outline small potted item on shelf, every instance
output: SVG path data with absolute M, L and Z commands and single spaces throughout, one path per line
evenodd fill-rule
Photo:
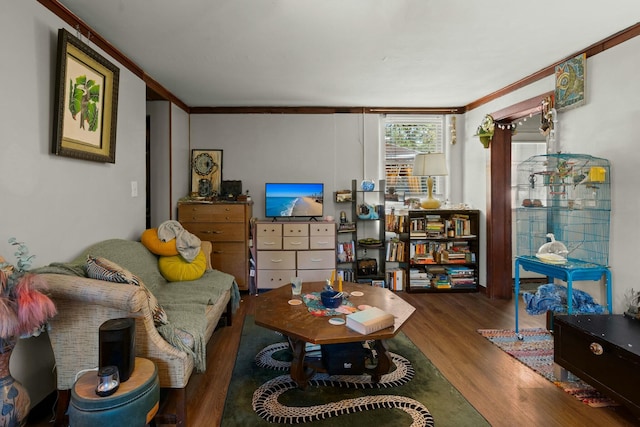
M 361 183 L 361 188 L 363 191 L 370 192 L 374 190 L 375 188 L 375 182 L 372 180 L 363 180 Z
M 358 206 L 358 217 L 363 220 L 368 219 L 379 219 L 379 216 L 376 207 L 373 206 L 368 204 L 363 203 Z

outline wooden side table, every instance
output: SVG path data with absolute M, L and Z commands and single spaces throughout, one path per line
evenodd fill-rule
M 69 423 L 75 427 L 93 427 L 101 425 L 114 425 L 145 426 L 152 421 L 159 408 L 160 389 L 156 365 L 150 360 L 143 358 L 136 357 L 134 369 L 129 379 L 125 382 L 120 383 L 118 390 L 112 395 L 105 397 L 98 396 L 95 392 L 98 380 L 96 371 L 86 372 L 77 380 L 72 389 L 69 410 Z

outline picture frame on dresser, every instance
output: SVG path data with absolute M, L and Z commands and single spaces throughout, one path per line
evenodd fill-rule
M 191 183 L 190 189 L 192 197 L 215 197 L 219 195 L 221 190 L 223 159 L 223 150 L 213 149 L 191 149 L 190 167 L 191 175 L 190 179 Z
M 350 190 L 339 190 L 335 192 L 335 202 L 338 203 L 348 203 L 352 202 L 352 191 Z
M 63 28 L 58 30 L 58 39 L 53 127 L 51 152 L 56 155 L 106 163 L 115 163 L 117 108 L 119 81 L 119 68 Z

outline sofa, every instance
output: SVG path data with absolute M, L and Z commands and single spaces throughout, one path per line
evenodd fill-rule
M 192 373 L 206 369 L 206 344 L 224 314 L 229 325 L 232 312 L 239 303 L 239 292 L 233 276 L 213 269 L 210 263 L 211 243 L 204 241 L 200 245 L 206 259 L 206 271 L 199 279 L 181 282 L 170 282 L 164 278 L 158 267 L 159 256 L 149 251 L 141 242 L 118 239 L 110 239 L 91 246 L 70 263 L 54 263 L 37 271 L 48 283 L 50 295 L 59 313 L 49 322 L 49 335 L 56 363 L 57 388 L 59 393 L 56 425 L 63 425 L 65 412 L 70 400 L 70 392 L 78 374 L 84 370 L 97 368 L 99 359 L 99 326 L 106 321 L 114 318 L 133 317 L 136 324 L 135 355 L 152 360 L 157 366 L 160 385 L 175 394 L 176 414 L 165 414 L 162 407 L 156 420 L 161 424 L 187 425 L 186 402 L 186 387 Z M 118 283 L 86 277 L 88 256 L 108 260 L 134 275 L 145 285 L 138 286 L 127 283 Z M 159 326 L 154 316 L 151 294 L 166 313 L 168 323 Z

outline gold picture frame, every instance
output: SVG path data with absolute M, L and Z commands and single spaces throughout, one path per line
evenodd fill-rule
M 115 163 L 117 107 L 119 79 L 119 69 L 76 37 L 64 29 L 59 29 L 56 72 L 56 87 L 55 96 L 52 147 L 52 153 L 56 155 L 107 163 Z
M 192 149 L 190 162 L 191 178 L 191 196 L 209 198 L 219 196 L 221 188 L 223 152 L 222 150 L 201 149 Z

